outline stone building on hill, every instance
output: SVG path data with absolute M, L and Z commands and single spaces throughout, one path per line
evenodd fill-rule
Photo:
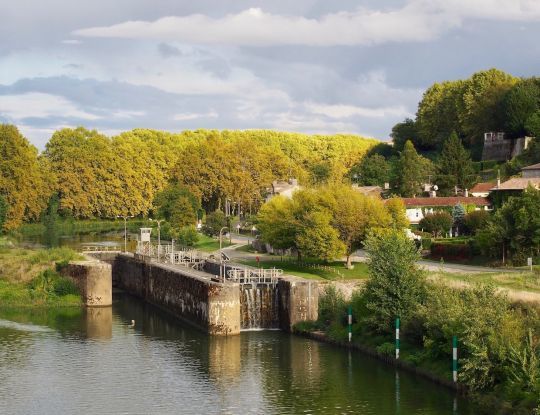
M 484 134 L 484 142 L 482 156 L 482 161 L 492 160 L 495 161 L 506 161 L 523 153 L 523 151 L 527 149 L 532 137 L 523 137 L 512 139 L 506 138 L 504 132 L 488 132 Z

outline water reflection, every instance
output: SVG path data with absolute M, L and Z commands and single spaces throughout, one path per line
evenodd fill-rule
M 473 413 L 460 398 L 455 399 L 450 391 L 359 354 L 279 332 L 246 332 L 232 338 L 211 337 L 178 322 L 162 311 L 131 297 L 116 296 L 112 307 L 81 310 L 24 310 L 0 311 L 0 319 L 26 325 L 49 327 L 49 331 L 33 332 L 0 326 L 0 413 L 132 413 L 187 414 L 242 413 L 286 414 L 301 413 L 412 414 L 462 414 Z M 135 327 L 130 327 L 131 320 L 135 320 Z

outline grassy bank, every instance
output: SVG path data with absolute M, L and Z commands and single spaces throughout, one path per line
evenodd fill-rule
M 58 265 L 77 259 L 81 259 L 80 255 L 70 249 L 62 248 L 34 250 L 19 248 L 3 236 L 0 240 L 0 307 L 54 306 L 73 306 L 81 304 L 81 298 L 77 289 L 71 281 L 58 275 L 55 270 Z
M 293 260 L 283 260 L 282 262 L 278 256 L 273 260 L 268 260 L 266 257 L 258 263 L 254 260 L 241 260 L 235 261 L 243 264 L 255 267 L 283 269 L 284 273 L 308 279 L 339 280 L 347 280 L 366 279 L 368 275 L 367 272 L 367 265 L 363 263 L 355 263 L 353 269 L 346 269 L 342 261 L 337 261 L 326 263 L 318 261 L 306 261 L 299 264 Z
M 198 240 L 192 248 L 206 252 L 213 252 L 219 250 L 220 247 L 219 240 L 208 236 L 203 234 L 198 234 Z M 222 238 L 222 248 L 227 247 L 231 245 L 228 239 Z
M 435 283 L 429 283 L 424 301 L 413 315 L 401 323 L 400 348 L 400 365 L 447 384 L 452 384 L 452 336 L 457 334 L 459 353 L 459 383 L 470 392 L 472 399 L 478 403 L 478 414 L 530 414 L 540 410 L 540 401 L 538 393 L 540 386 L 538 331 L 540 324 L 540 309 L 534 306 L 511 302 L 488 286 L 482 285 L 466 290 L 458 290 Z M 330 284 L 319 297 L 319 319 L 314 322 L 304 322 L 294 326 L 297 331 L 334 343 L 362 350 L 393 363 L 395 357 L 394 320 L 373 312 L 369 307 L 370 297 L 364 288 L 356 291 L 349 302 Z M 347 309 L 352 308 L 352 344 L 348 343 Z M 387 321 L 382 328 L 381 321 Z

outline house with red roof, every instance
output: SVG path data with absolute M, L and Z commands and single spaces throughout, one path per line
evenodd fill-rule
M 434 197 L 402 198 L 406 209 L 406 215 L 411 224 L 418 224 L 425 215 L 433 213 L 439 210 L 448 210 L 459 204 L 465 206 L 474 206 L 474 210 L 491 210 L 492 206 L 491 201 L 486 197 L 477 197 L 456 196 L 452 197 Z

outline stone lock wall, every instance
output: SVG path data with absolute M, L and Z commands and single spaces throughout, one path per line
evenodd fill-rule
M 108 306 L 112 305 L 112 268 L 110 264 L 90 259 L 86 261 L 75 261 L 71 262 L 61 270 L 62 275 L 69 277 L 75 282 L 79 289 L 85 305 L 90 307 L 103 306 Z
M 120 254 L 115 261 L 113 271 L 119 287 L 147 301 L 163 308 L 171 313 L 211 334 L 222 335 L 238 334 L 240 330 L 240 313 L 239 286 L 235 284 L 221 284 L 211 281 L 210 275 L 193 270 L 137 260 L 130 255 Z

